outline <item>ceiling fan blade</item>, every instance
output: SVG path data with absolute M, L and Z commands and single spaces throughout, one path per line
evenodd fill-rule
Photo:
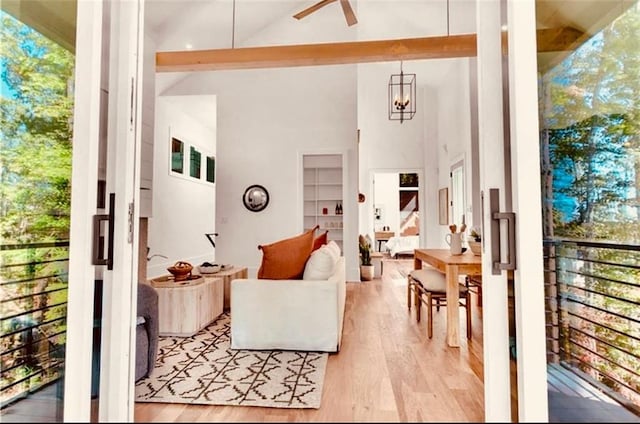
M 322 0 L 306 9 L 305 9 L 298 13 L 292 16 L 295 18 L 299 20 L 305 17 L 319 9 L 323 7 L 336 1 L 338 0 Z
M 348 0 L 340 0 L 340 3 L 342 7 L 348 26 L 351 26 L 357 23 L 357 20 L 354 12 Z

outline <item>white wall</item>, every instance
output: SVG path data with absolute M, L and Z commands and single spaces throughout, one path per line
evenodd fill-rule
M 438 165 L 438 184 L 434 200 L 437 206 L 437 190 L 438 188 L 449 187 L 449 197 L 451 200 L 451 184 L 450 175 L 451 165 L 462 159 L 465 164 L 465 182 L 467 214 L 472 206 L 472 174 L 471 165 L 472 161 L 471 152 L 471 121 L 469 99 L 470 99 L 468 59 L 461 59 L 456 61 L 449 70 L 449 78 L 442 81 L 438 88 L 438 119 L 436 124 L 438 128 Z M 447 225 L 438 225 L 437 229 L 431 228 L 435 239 L 430 240 L 430 247 L 447 247 L 444 237 L 449 230 Z M 471 220 L 469 219 L 466 224 L 470 227 Z M 435 221 L 437 224 L 437 207 Z M 449 217 L 451 212 L 449 206 Z
M 356 67 L 346 66 L 302 67 L 297 68 L 207 72 L 195 73 L 167 89 L 166 94 L 216 94 L 218 115 L 217 154 L 218 159 L 216 228 L 219 233 L 217 240 L 217 262 L 247 266 L 250 277 L 255 275 L 263 257 L 257 246 L 299 234 L 302 229 L 302 199 L 299 192 L 302 182 L 299 160 L 300 152 L 344 151 L 347 158 L 349 181 L 344 191 L 345 237 L 344 246 L 348 280 L 359 280 L 357 240 L 357 187 Z M 270 203 L 266 209 L 258 213 L 249 211 L 243 206 L 241 198 L 245 189 L 251 184 L 262 184 L 270 193 Z
M 374 63 L 358 65 L 358 126 L 360 130 L 359 159 L 359 189 L 365 196 L 365 202 L 359 204 L 359 233 L 368 234 L 373 238 L 374 234 L 372 171 L 381 172 L 386 169 L 392 171 L 409 168 L 422 170 L 423 166 L 424 120 L 424 112 L 419 112 L 410 120 L 402 122 L 388 120 L 388 82 L 391 74 L 400 73 L 399 63 Z M 403 70 L 405 74 L 417 72 L 416 62 L 404 63 Z
M 374 227 L 372 182 L 372 173 L 402 169 L 416 169 L 421 175 L 421 189 L 420 208 L 421 228 L 420 232 L 421 246 L 430 247 L 447 247 L 444 237 L 449 227 L 438 224 L 438 188 L 449 187 L 449 173 L 450 165 L 461 158 L 466 158 L 465 163 L 471 163 L 471 139 L 469 93 L 469 67 L 467 59 L 448 59 L 444 60 L 427 60 L 403 62 L 404 73 L 415 73 L 418 86 L 418 106 L 416 115 L 412 120 L 401 122 L 388 120 L 388 98 L 387 85 L 390 74 L 399 72 L 399 63 L 381 63 L 358 65 L 358 125 L 360 129 L 360 191 L 366 195 L 366 203 L 360 204 L 359 223 L 359 232 L 373 235 Z M 471 182 L 472 174 L 469 169 L 465 174 L 468 200 L 466 205 L 471 206 Z
M 397 63 L 357 65 L 357 82 L 355 66 L 334 66 L 194 73 L 165 90 L 165 95 L 217 95 L 217 158 L 216 223 L 207 229 L 203 225 L 195 238 L 202 238 L 201 255 L 213 251 L 203 234 L 215 230 L 221 234 L 217 237 L 216 262 L 248 266 L 250 275 L 255 275 L 262 256 L 256 246 L 298 234 L 302 227 L 301 200 L 298 191 L 301 180 L 298 161 L 300 152 L 346 151 L 348 158 L 349 183 L 345 191 L 345 247 L 349 281 L 358 281 L 357 233 L 369 233 L 373 237 L 373 208 L 372 173 L 386 170 L 411 169 L 421 172 L 421 246 L 445 248 L 444 236 L 448 230 L 447 226 L 438 224 L 437 190 L 449 186 L 449 167 L 459 157 L 469 158 L 471 146 L 468 63 L 466 59 L 452 60 L 418 61 L 403 64 L 404 72 L 416 72 L 418 81 L 434 81 L 435 87 L 426 86 L 418 92 L 419 111 L 413 119 L 402 123 L 388 120 L 387 85 L 389 75 L 400 71 Z M 242 192 L 251 184 L 262 184 L 270 191 L 271 201 L 266 210 L 256 214 L 246 210 L 241 201 Z M 168 254 L 169 247 L 155 246 L 151 237 L 152 253 Z M 355 201 L 358 192 L 365 193 L 366 202 L 360 204 Z M 356 147 L 356 128 L 360 128 L 360 144 Z M 465 172 L 469 189 L 472 172 Z M 468 204 L 471 207 L 471 191 L 467 190 Z M 164 265 L 157 270 L 164 272 Z M 358 103 L 356 108 L 356 86 Z
M 439 59 L 433 60 L 403 61 L 404 73 L 415 73 L 417 82 L 417 115 L 409 122 L 388 121 L 387 113 L 387 85 L 390 75 L 399 73 L 400 62 L 364 64 L 358 66 L 358 127 L 361 131 L 359 184 L 368 201 L 360 205 L 359 228 L 360 233 L 372 233 L 374 228 L 372 197 L 372 173 L 387 169 L 417 169 L 420 174 L 420 233 L 421 247 L 446 247 L 444 239 L 448 226 L 438 224 L 438 189 L 449 185 L 448 172 L 453 155 L 470 156 L 468 70 L 461 71 L 460 66 L 468 67 L 468 59 Z M 434 0 L 427 2 L 414 1 L 400 2 L 357 2 L 358 40 L 368 40 L 455 35 L 476 32 L 476 0 Z M 471 178 L 471 171 L 464 174 Z
M 248 266 L 250 275 L 254 275 L 262 260 L 257 245 L 297 234 L 302 228 L 301 198 L 296 194 L 301 183 L 296 157 L 303 151 L 341 150 L 347 153 L 349 183 L 345 191 L 345 250 L 348 280 L 359 280 L 357 238 L 358 233 L 373 234 L 372 171 L 413 169 L 421 174 L 421 246 L 445 247 L 444 238 L 447 228 L 438 224 L 437 189 L 449 184 L 448 171 L 453 155 L 467 155 L 469 151 L 469 80 L 467 59 L 441 59 L 403 62 L 404 73 L 416 73 L 418 85 L 418 112 L 413 119 L 402 123 L 388 120 L 387 87 L 390 74 L 400 71 L 400 62 L 280 69 L 160 74 L 157 86 L 166 95 L 217 95 L 219 128 L 217 134 L 218 164 L 217 187 L 217 262 Z M 323 36 L 302 26 L 278 21 L 254 34 L 236 37 L 236 46 L 328 41 L 325 34 L 331 34 L 332 40 L 346 39 L 355 30 L 359 39 L 382 39 L 390 17 L 401 23 L 407 37 L 447 35 L 446 4 L 445 0 L 431 4 L 418 5 L 414 2 L 404 12 L 392 5 L 385 15 L 385 26 L 378 25 L 372 10 L 365 3 L 356 5 L 360 24 L 350 28 L 332 23 Z M 450 34 L 473 32 L 475 22 L 473 1 L 452 0 L 450 14 Z M 252 184 L 263 184 L 271 193 L 271 203 L 267 209 L 257 214 L 247 211 L 240 201 L 245 188 Z M 160 50 L 178 42 L 178 36 L 158 41 Z M 365 194 L 365 203 L 357 203 L 357 192 Z M 360 143 L 356 144 L 356 129 L 360 129 Z M 313 18 L 324 19 L 328 9 Z
M 181 177 L 170 175 L 170 140 L 173 135 L 188 144 L 199 147 L 203 153 L 216 153 L 216 133 L 215 96 L 159 96 L 156 107 L 153 189 L 153 216 L 149 218 L 148 243 L 150 250 L 149 255 L 158 254 L 168 256 L 168 258 L 155 257 L 148 262 L 147 271 L 148 278 L 167 274 L 166 268 L 179 260 L 190 262 L 194 267 L 205 261 L 216 261 L 216 253 L 204 233 L 215 233 L 216 199 L 215 185 L 219 185 L 217 172 L 215 184 L 195 180 L 189 177 Z M 203 119 L 203 113 L 206 109 L 210 111 L 207 120 Z

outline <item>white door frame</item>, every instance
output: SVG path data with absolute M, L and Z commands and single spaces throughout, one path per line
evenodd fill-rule
M 509 344 L 506 271 L 502 271 L 499 275 L 492 275 L 489 190 L 495 188 L 500 190 L 500 210 L 505 211 L 509 206 L 516 215 L 516 255 L 517 267 L 514 273 L 515 285 L 518 386 L 518 421 L 548 422 L 546 370 L 544 305 L 539 160 L 536 47 L 535 30 L 535 0 L 502 0 L 507 9 L 509 58 L 508 64 L 510 137 L 511 154 L 509 164 L 505 160 L 504 137 L 503 114 L 503 74 L 501 44 L 501 0 L 483 0 L 477 2 L 478 84 L 478 101 L 481 189 L 483 193 L 482 204 L 483 244 L 483 307 L 486 312 L 483 317 L 484 355 L 485 421 L 511 421 Z M 501 236 L 499 241 L 502 253 L 507 250 L 506 236 Z M 506 234 L 506 224 L 500 223 L 501 234 Z M 508 176 L 511 180 L 511 193 L 507 193 Z M 511 198 L 511 205 L 507 204 L 507 198 Z M 510 169 L 510 176 L 504 174 Z
M 115 203 L 113 270 L 104 270 L 99 410 L 99 421 L 133 422 L 135 359 L 135 318 L 137 305 L 138 243 L 140 160 L 140 129 L 139 120 L 142 96 L 142 57 L 144 0 L 108 2 L 111 24 L 109 65 L 110 69 L 107 192 L 116 193 Z M 97 276 L 90 247 L 93 243 L 93 216 L 96 212 L 98 168 L 100 103 L 100 81 L 102 70 L 103 2 L 79 1 L 78 6 L 76 59 L 72 183 L 72 211 L 70 244 L 68 317 L 64 409 L 64 421 L 91 421 L 91 415 L 91 385 L 93 330 L 93 282 Z
M 71 206 L 67 317 L 67 335 L 65 355 L 64 422 L 89 422 L 91 409 L 91 383 L 93 328 L 93 308 L 95 268 L 92 264 L 92 251 L 87 247 L 92 245 L 93 216 L 96 212 L 98 168 L 102 32 L 102 2 L 81 2 L 77 4 L 74 113 L 72 163 Z
M 375 178 L 375 174 L 382 173 L 414 173 L 418 174 L 418 203 L 420 218 L 419 246 L 425 246 L 427 238 L 426 221 L 425 219 L 426 215 L 424 206 L 426 203 L 424 196 L 425 190 L 425 182 L 424 170 L 421 168 L 374 168 L 369 170 L 368 183 L 368 188 L 371 200 L 371 208 L 368 213 L 366 222 L 367 228 L 375 232 L 375 226 L 373 218 L 373 202 L 375 199 L 375 188 L 374 184 Z
M 113 270 L 104 272 L 100 386 L 99 421 L 133 421 L 134 397 L 135 354 L 138 265 L 138 235 L 140 184 L 141 114 L 143 61 L 144 0 L 131 0 L 125 2 L 117 1 L 111 2 L 111 15 L 109 68 L 109 114 L 107 166 L 107 193 L 116 193 L 115 204 Z
M 517 344 L 518 360 L 517 368 L 518 384 L 518 415 L 521 422 L 548 422 L 548 412 L 545 316 L 541 193 L 538 95 L 535 0 L 511 0 L 508 7 L 509 72 L 511 131 L 512 208 L 518 218 L 516 222 L 517 267 L 514 277 Z

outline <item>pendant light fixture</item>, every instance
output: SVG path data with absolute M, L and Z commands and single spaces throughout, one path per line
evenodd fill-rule
M 406 74 L 403 72 L 402 61 L 400 63 L 400 73 L 391 75 L 388 86 L 388 98 L 389 120 L 398 120 L 402 123 L 413 118 L 416 112 L 416 74 Z

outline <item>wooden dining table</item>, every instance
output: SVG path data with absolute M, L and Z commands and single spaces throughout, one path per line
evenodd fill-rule
M 474 275 L 481 274 L 482 270 L 481 265 L 481 256 L 476 256 L 470 251 L 457 255 L 451 254 L 449 249 L 414 249 L 414 269 L 421 269 L 424 262 L 430 265 L 445 274 L 447 283 L 446 288 L 446 293 L 447 305 L 457 305 L 459 297 L 459 275 Z M 452 347 L 460 347 L 459 325 L 460 326 L 459 307 L 446 307 L 447 319 L 446 323 L 447 333 L 446 337 L 448 345 Z M 469 309 L 467 313 L 471 313 Z

